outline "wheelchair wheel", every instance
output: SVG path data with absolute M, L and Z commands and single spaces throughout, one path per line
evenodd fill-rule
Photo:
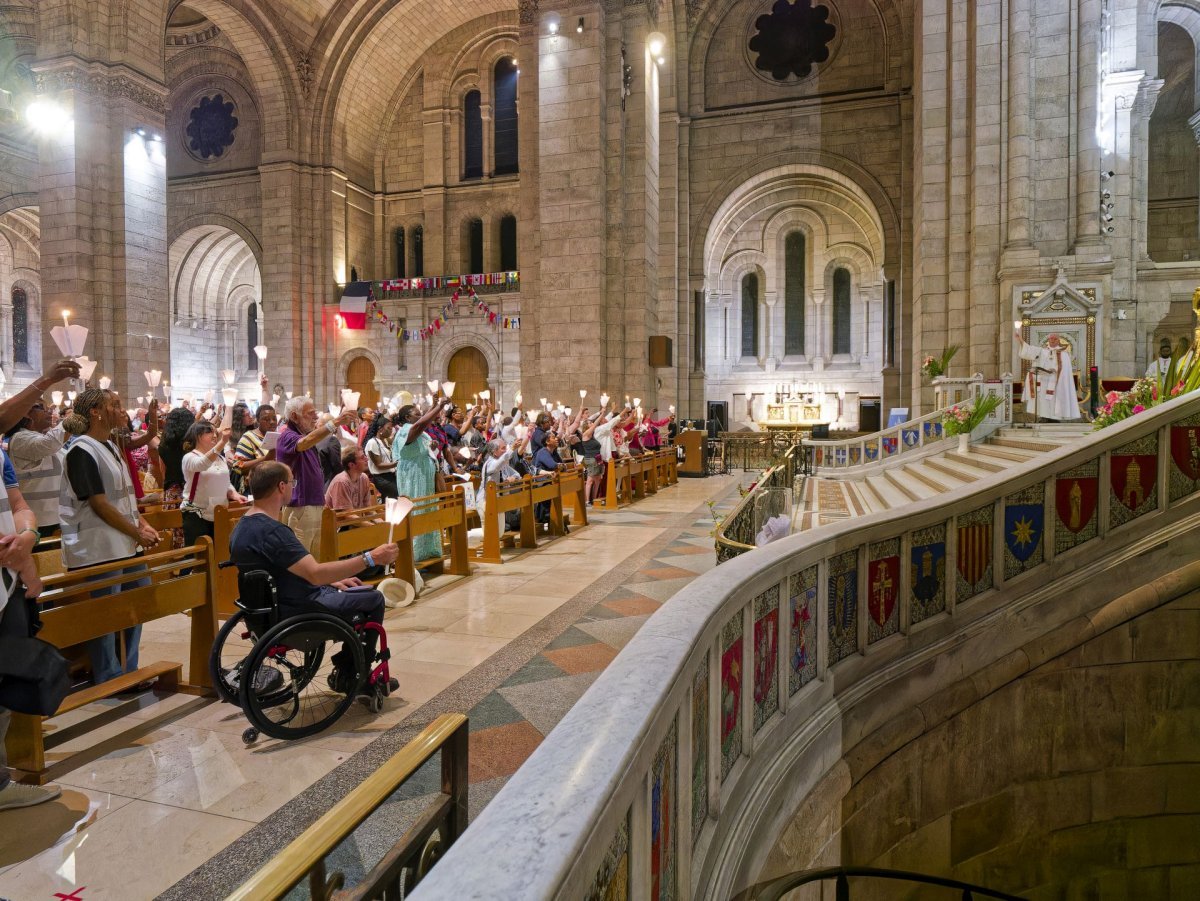
M 239 704 L 239 689 L 241 672 L 254 645 L 252 636 L 242 637 L 248 630 L 244 612 L 239 610 L 224 623 L 218 633 L 210 654 L 209 668 L 213 686 L 222 701 L 234 704 Z
M 361 638 L 347 623 L 333 616 L 310 614 L 291 618 L 271 628 L 256 642 L 241 671 L 239 702 L 251 724 L 263 734 L 280 739 L 296 739 L 317 733 L 342 716 L 352 703 L 365 668 Z M 335 667 L 335 657 L 344 666 Z

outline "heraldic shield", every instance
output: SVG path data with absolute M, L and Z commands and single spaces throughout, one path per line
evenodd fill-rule
M 991 562 L 992 527 L 990 523 L 978 523 L 958 527 L 957 569 L 967 583 L 974 586 L 984 577 Z
M 1188 426 L 1172 425 L 1170 432 L 1171 453 L 1174 463 L 1186 478 L 1194 482 L 1200 480 L 1200 426 Z
M 1056 511 L 1059 521 L 1068 531 L 1077 534 L 1089 525 L 1096 514 L 1099 492 L 1097 477 L 1064 478 L 1060 477 L 1056 482 Z
M 1114 495 L 1119 502 L 1131 511 L 1138 511 L 1153 495 L 1156 485 L 1158 457 L 1152 454 L 1113 454 L 1110 459 L 1111 484 Z
M 874 622 L 882 627 L 888 622 L 895 608 L 899 592 L 900 560 L 898 556 L 892 556 L 873 561 L 869 564 L 868 575 L 869 594 L 868 601 L 869 612 Z
M 1006 506 L 1004 536 L 1006 546 L 1015 559 L 1022 563 L 1028 561 L 1041 543 L 1044 525 L 1044 507 L 1040 504 L 1020 504 Z

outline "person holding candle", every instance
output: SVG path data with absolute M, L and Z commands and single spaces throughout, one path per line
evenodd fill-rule
M 189 429 L 183 440 L 183 447 L 187 452 L 182 462 L 185 490 L 181 505 L 185 546 L 195 545 L 201 536 L 214 537 L 215 508 L 219 503 L 242 504 L 247 500 L 233 486 L 230 480 L 230 470 L 222 453 L 230 437 L 230 429 L 217 430 L 210 422 L 196 421 Z
M 393 441 L 392 457 L 396 464 L 396 483 L 399 496 L 415 499 L 435 493 L 437 466 L 434 458 L 435 450 L 434 441 L 425 432 L 450 403 L 449 397 L 442 397 L 434 402 L 423 416 L 415 405 L 404 405 L 397 415 L 398 427 Z M 414 539 L 414 561 L 418 562 L 442 556 L 440 532 L 428 532 Z
M 329 421 L 322 427 L 318 427 L 319 417 L 313 400 L 305 395 L 290 398 L 285 408 L 286 425 L 280 431 L 276 452 L 277 461 L 283 463 L 295 474 L 291 501 L 287 506 L 285 524 L 292 528 L 300 542 L 315 556 L 320 557 L 321 521 L 324 509 L 325 485 L 317 447 L 326 438 L 335 434 L 339 425 L 350 425 L 353 421 L 354 411 L 347 411 L 338 419 Z
M 99 588 L 91 592 L 93 598 L 107 597 L 150 584 L 143 564 L 134 562 L 141 549 L 154 547 L 160 539 L 156 530 L 139 515 L 131 479 L 123 457 L 111 439 L 114 429 L 123 423 L 126 415 L 115 392 L 89 388 L 77 397 L 71 414 L 63 421 L 66 432 L 75 436 L 67 453 L 59 503 L 62 531 L 61 547 L 65 568 L 72 570 L 120 560 L 129 562 L 123 569 L 95 577 L 103 581 L 115 575 L 136 576 L 127 583 Z M 119 657 L 117 633 L 87 642 L 94 682 L 98 684 L 138 668 L 138 649 L 141 625 L 123 629 L 124 666 Z
M 275 448 L 263 451 L 263 443 L 266 435 L 276 429 L 278 422 L 275 407 L 267 403 L 258 407 L 255 420 L 256 428 L 248 430 L 243 434 L 236 448 L 235 455 L 244 478 L 244 487 L 248 487 L 248 478 L 253 469 L 262 463 L 275 458 Z
M 12 397 L 0 403 L 0 432 L 7 432 L 23 420 L 33 405 L 42 399 L 43 393 L 56 383 L 68 379 L 78 378 L 80 374 L 79 364 L 73 360 L 63 360 L 57 362 L 48 370 Z
M 397 498 L 396 471 L 397 465 L 392 456 L 392 442 L 395 430 L 394 424 L 385 416 L 379 416 L 372 423 L 364 449 L 368 462 L 370 479 L 382 498 Z

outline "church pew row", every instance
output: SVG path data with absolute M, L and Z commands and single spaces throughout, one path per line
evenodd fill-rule
M 127 583 L 141 576 L 120 573 L 130 561 L 118 561 L 49 576 L 39 602 L 43 627 L 37 637 L 63 650 L 124 629 L 185 611 L 191 614 L 189 654 L 190 683 L 183 683 L 183 663 L 168 661 L 143 663 L 135 670 L 112 680 L 68 694 L 54 716 L 59 716 L 126 691 L 143 682 L 157 678 L 157 689 L 201 695 L 211 692 L 208 661 L 218 625 L 214 596 L 216 558 L 211 541 L 205 537 L 197 546 L 146 554 L 137 561 L 145 565 L 152 584 L 100 598 L 90 597 L 95 589 Z M 50 718 L 14 713 L 6 741 L 10 764 L 22 780 L 42 783 L 71 768 L 71 755 L 47 762 L 47 752 L 118 715 L 120 708 L 95 721 L 46 733 L 42 723 Z

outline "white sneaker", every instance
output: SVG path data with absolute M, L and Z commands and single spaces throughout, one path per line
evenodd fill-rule
M 24 808 L 34 806 L 58 798 L 61 794 L 61 788 L 57 785 L 33 786 L 13 781 L 0 792 L 0 810 Z

